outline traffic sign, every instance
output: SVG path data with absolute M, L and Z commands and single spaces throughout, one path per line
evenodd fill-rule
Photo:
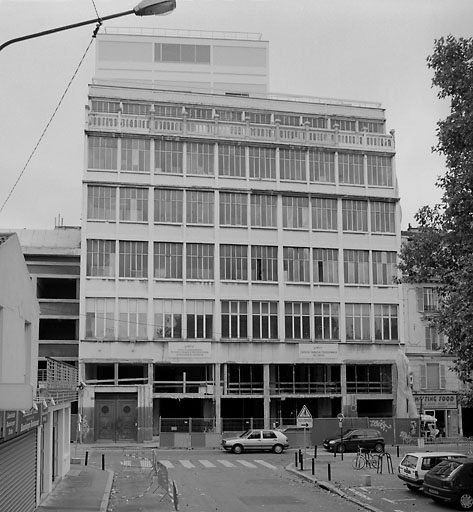
M 313 419 L 311 414 L 307 407 L 304 404 L 303 406 L 299 413 L 297 417 L 297 427 L 312 428 L 313 426 Z
M 297 417 L 300 418 L 308 418 L 312 419 L 312 416 L 306 405 L 303 405 Z

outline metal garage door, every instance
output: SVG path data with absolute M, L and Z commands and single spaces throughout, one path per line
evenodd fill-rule
M 37 439 L 37 430 L 34 429 L 23 435 L 8 441 L 0 445 L 0 503 L 2 512 L 33 512 L 36 506 L 36 479 Z

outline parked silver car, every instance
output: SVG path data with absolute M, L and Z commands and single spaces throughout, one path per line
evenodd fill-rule
M 277 430 L 254 429 L 246 431 L 238 437 L 227 438 L 222 440 L 222 448 L 228 451 L 238 454 L 244 451 L 256 451 L 271 450 L 275 453 L 280 453 L 289 446 L 288 439 L 284 434 Z

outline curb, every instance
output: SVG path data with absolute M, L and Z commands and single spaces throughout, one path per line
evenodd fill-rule
M 104 493 L 100 506 L 100 512 L 107 512 L 111 492 L 112 488 L 114 475 L 114 471 L 113 471 L 106 469 L 104 470 L 108 472 L 108 477 L 104 492 Z
M 293 462 L 285 467 L 285 470 L 302 478 L 306 480 L 323 489 L 336 494 L 349 501 L 371 512 L 383 512 L 382 510 L 377 508 L 362 501 L 350 495 L 343 490 L 339 488 L 331 483 L 321 480 L 317 480 L 314 476 L 303 473 L 295 468 Z

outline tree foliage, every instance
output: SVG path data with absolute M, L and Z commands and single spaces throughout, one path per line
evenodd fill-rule
M 439 288 L 439 311 L 431 319 L 448 338 L 446 352 L 454 358 L 454 369 L 469 390 L 469 402 L 473 403 L 473 108 L 473 38 L 456 38 L 451 35 L 435 41 L 433 54 L 427 58 L 427 66 L 433 70 L 432 85 L 438 88 L 438 98 L 450 100 L 450 115 L 437 123 L 437 145 L 432 150 L 445 156 L 446 173 L 438 179 L 437 185 L 443 192 L 441 202 L 433 207 L 425 206 L 418 211 L 415 218 L 418 226 L 401 249 L 399 266 L 402 272 L 404 282 L 436 282 Z

